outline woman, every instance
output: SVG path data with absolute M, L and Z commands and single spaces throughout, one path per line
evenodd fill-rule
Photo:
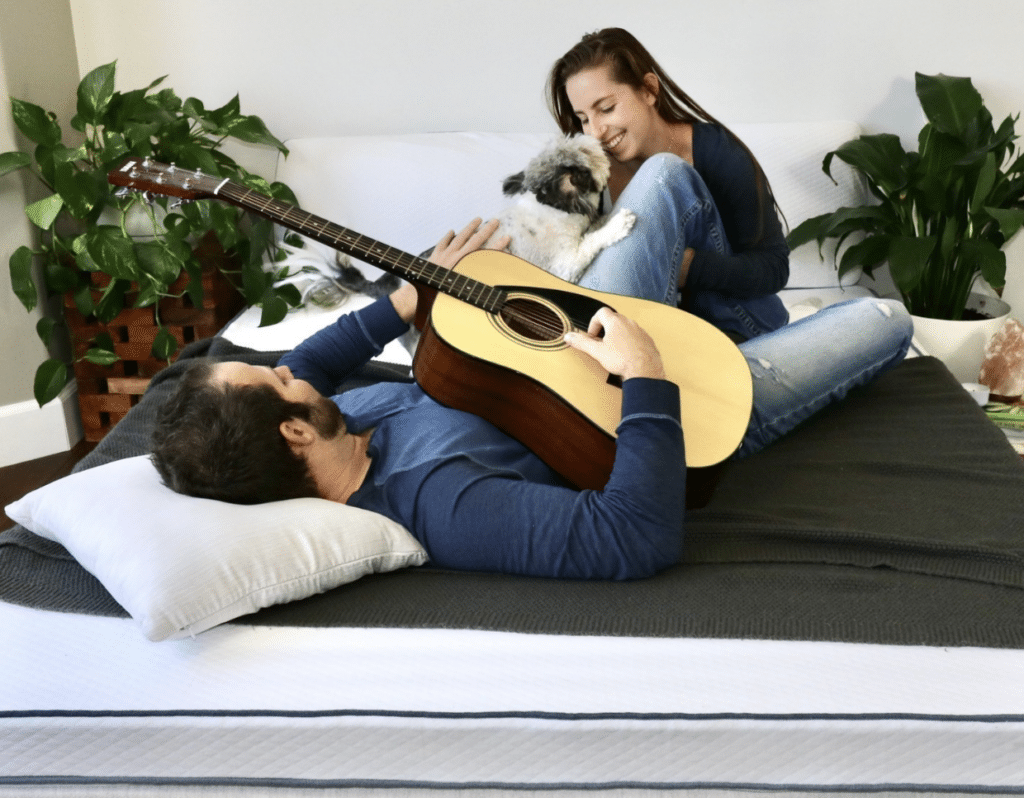
M 788 280 L 788 250 L 768 181 L 747 147 L 691 99 L 667 75 L 634 36 L 616 27 L 588 35 L 553 65 L 547 86 L 550 109 L 565 134 L 587 133 L 601 141 L 613 161 L 609 193 L 616 206 L 632 209 L 639 219 L 633 234 L 600 254 L 580 283 L 587 287 L 674 303 L 708 320 L 740 342 L 785 325 L 789 315 L 776 294 Z
M 829 403 L 842 399 L 852 386 L 863 385 L 904 358 L 912 338 L 912 323 L 900 302 L 868 298 L 834 305 L 791 325 L 778 293 L 788 279 L 788 250 L 768 180 L 744 144 L 693 101 L 662 70 L 642 45 L 628 32 L 613 27 L 586 36 L 553 65 L 548 82 L 549 106 L 564 134 L 586 133 L 600 140 L 611 157 L 612 173 L 609 191 L 614 204 L 634 211 L 638 219 L 631 234 L 596 257 L 580 283 L 589 288 L 675 304 L 705 319 L 736 339 L 750 367 L 754 384 L 753 408 L 749 426 L 737 454 L 746 457 L 771 443 Z

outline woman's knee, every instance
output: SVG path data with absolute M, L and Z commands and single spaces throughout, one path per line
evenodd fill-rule
M 693 166 L 682 158 L 670 153 L 658 153 L 647 158 L 641 165 L 631 180 L 631 184 L 635 182 L 641 185 L 655 185 L 659 186 L 680 183 L 684 185 L 692 185 L 695 180 L 703 182 Z
M 619 199 L 617 205 L 630 208 L 639 215 L 646 207 L 667 209 L 675 208 L 677 213 L 685 213 L 695 207 L 705 207 L 713 205 L 710 193 L 701 177 L 692 165 L 675 155 L 668 153 L 659 153 L 646 159 L 632 178 Z

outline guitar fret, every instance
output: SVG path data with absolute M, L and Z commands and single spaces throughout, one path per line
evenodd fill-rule
M 497 312 L 506 300 L 504 291 L 367 237 L 317 216 L 228 180 L 218 190 L 218 196 L 239 206 L 253 210 L 291 229 L 327 244 L 344 252 L 398 274 L 402 278 L 425 284 L 489 312 Z

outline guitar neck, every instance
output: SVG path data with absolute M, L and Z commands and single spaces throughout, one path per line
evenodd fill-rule
M 420 283 L 491 313 L 498 312 L 506 301 L 506 291 L 464 276 L 412 254 L 406 253 L 288 204 L 247 188 L 232 181 L 224 181 L 214 192 L 216 197 L 265 217 L 285 227 L 414 283 Z

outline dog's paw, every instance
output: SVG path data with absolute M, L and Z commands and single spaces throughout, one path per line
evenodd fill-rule
M 607 237 L 608 243 L 614 243 L 623 239 L 630 233 L 636 222 L 636 215 L 631 211 L 627 209 L 621 209 L 610 217 L 602 227 L 602 231 Z

